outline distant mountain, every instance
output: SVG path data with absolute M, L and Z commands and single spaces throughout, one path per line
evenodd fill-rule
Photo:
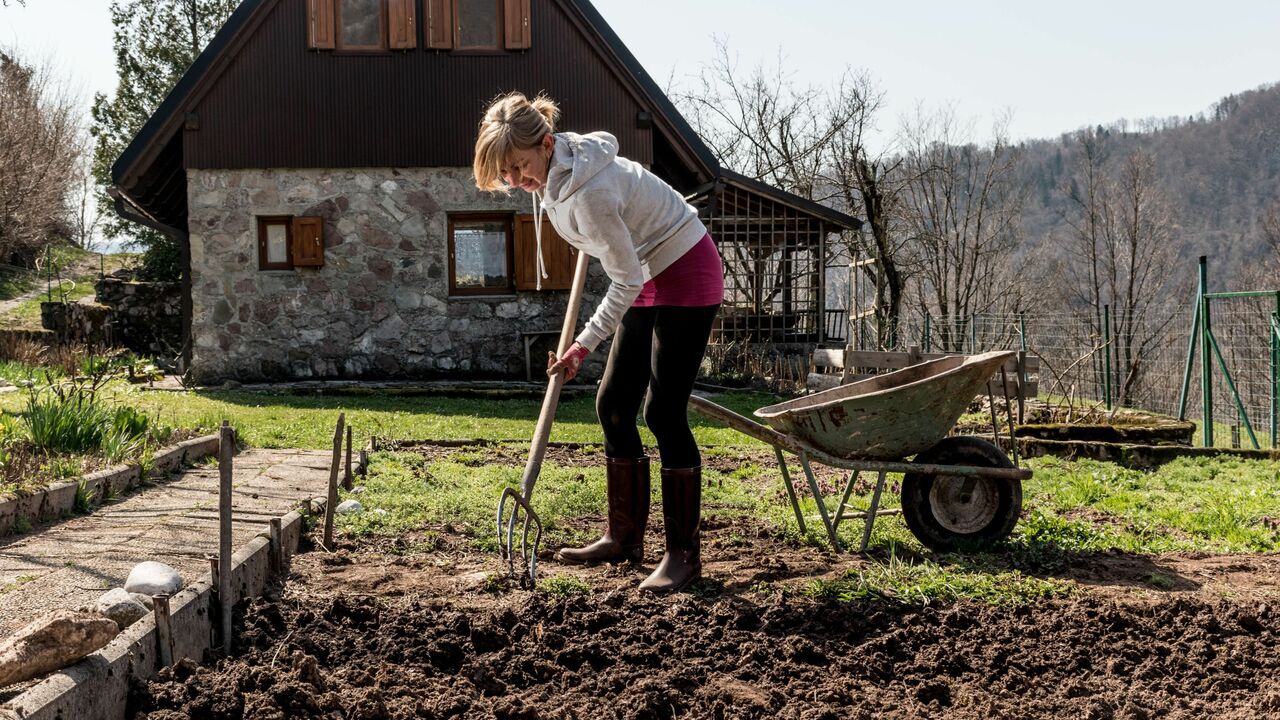
M 1193 273 L 1197 255 L 1209 255 L 1213 289 L 1240 289 L 1233 284 L 1242 270 L 1271 252 L 1263 239 L 1259 221 L 1265 207 L 1280 200 L 1280 83 L 1224 97 L 1209 110 L 1196 116 L 1158 120 L 1124 121 L 1081 131 L 1101 136 L 1110 163 L 1118 163 L 1134 150 L 1144 150 L 1154 159 L 1160 189 L 1171 203 L 1178 226 L 1174 236 L 1188 273 Z M 1073 211 L 1065 189 L 1080 158 L 1076 133 L 1066 133 L 1056 140 L 1025 142 L 1021 170 L 1031 194 L 1023 212 L 1026 237 L 1033 245 L 1060 239 L 1070 232 L 1062 216 Z

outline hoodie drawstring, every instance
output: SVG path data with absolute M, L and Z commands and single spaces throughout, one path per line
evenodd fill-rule
M 537 292 L 541 290 L 541 280 L 549 277 L 546 271 L 543 254 L 542 239 L 543 212 L 538 194 L 535 190 L 532 194 L 534 221 L 534 229 L 536 241 L 536 264 L 535 283 Z

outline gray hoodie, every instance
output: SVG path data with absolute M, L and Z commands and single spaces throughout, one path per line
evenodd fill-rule
M 615 332 L 646 281 L 657 275 L 697 244 L 707 232 L 694 209 L 675 190 L 638 163 L 618 156 L 618 142 L 610 133 L 598 132 L 585 135 L 558 132 L 541 203 L 556 231 L 571 245 L 597 259 L 612 282 L 604 298 L 576 340 L 590 351 Z

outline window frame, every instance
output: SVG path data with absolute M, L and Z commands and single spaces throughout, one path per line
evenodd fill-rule
M 447 243 L 448 283 L 447 296 L 452 297 L 489 296 L 510 296 L 515 294 L 514 243 L 514 222 L 515 214 L 511 212 L 459 212 L 447 214 Z M 506 236 L 505 248 L 506 260 L 506 285 L 501 287 L 461 288 L 457 287 L 455 233 L 456 221 L 496 221 L 504 224 Z
M 389 39 L 389 9 L 387 0 L 377 0 L 379 18 L 378 45 L 362 45 L 346 46 L 343 41 L 343 0 L 334 0 L 334 52 L 338 54 L 360 55 L 377 54 L 390 54 Z
M 257 217 L 259 271 L 280 270 L 291 270 L 295 269 L 293 262 L 293 216 L 285 215 L 263 215 Z M 283 225 L 285 229 L 286 255 L 284 263 L 273 263 L 269 261 L 267 228 L 271 225 Z
M 491 0 L 495 10 L 494 20 L 495 30 L 495 44 L 491 46 L 461 46 L 461 4 L 464 0 L 449 0 L 453 7 L 453 25 L 452 29 L 453 45 L 452 51 L 456 54 L 487 55 L 498 55 L 507 54 L 505 32 L 505 11 L 504 0 Z

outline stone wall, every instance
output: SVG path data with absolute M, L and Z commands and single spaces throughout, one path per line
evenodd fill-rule
M 517 192 L 508 197 L 476 191 L 469 168 L 366 169 L 188 170 L 192 269 L 193 341 L 192 373 L 199 382 L 355 377 L 524 377 L 523 330 L 559 330 L 569 292 L 521 292 L 491 297 L 450 298 L 448 294 L 447 212 L 529 210 L 529 195 Z M 277 271 L 258 270 L 256 215 L 324 216 L 325 266 Z M 578 327 L 598 303 L 608 281 L 594 262 Z M 598 375 L 607 345 L 590 357 L 584 376 Z M 545 354 L 545 345 L 535 346 L 535 365 Z
M 41 321 L 44 328 L 52 332 L 55 342 L 121 346 L 140 354 L 152 356 L 162 360 L 175 360 L 182 347 L 181 283 L 134 282 L 126 279 L 108 276 L 96 282 L 96 301 L 87 298 L 74 302 L 41 302 Z
M 181 284 L 176 282 L 138 282 L 123 278 L 108 276 L 96 282 L 96 298 L 98 303 L 111 308 L 112 338 L 114 342 L 138 353 L 169 360 L 176 358 L 182 348 Z

